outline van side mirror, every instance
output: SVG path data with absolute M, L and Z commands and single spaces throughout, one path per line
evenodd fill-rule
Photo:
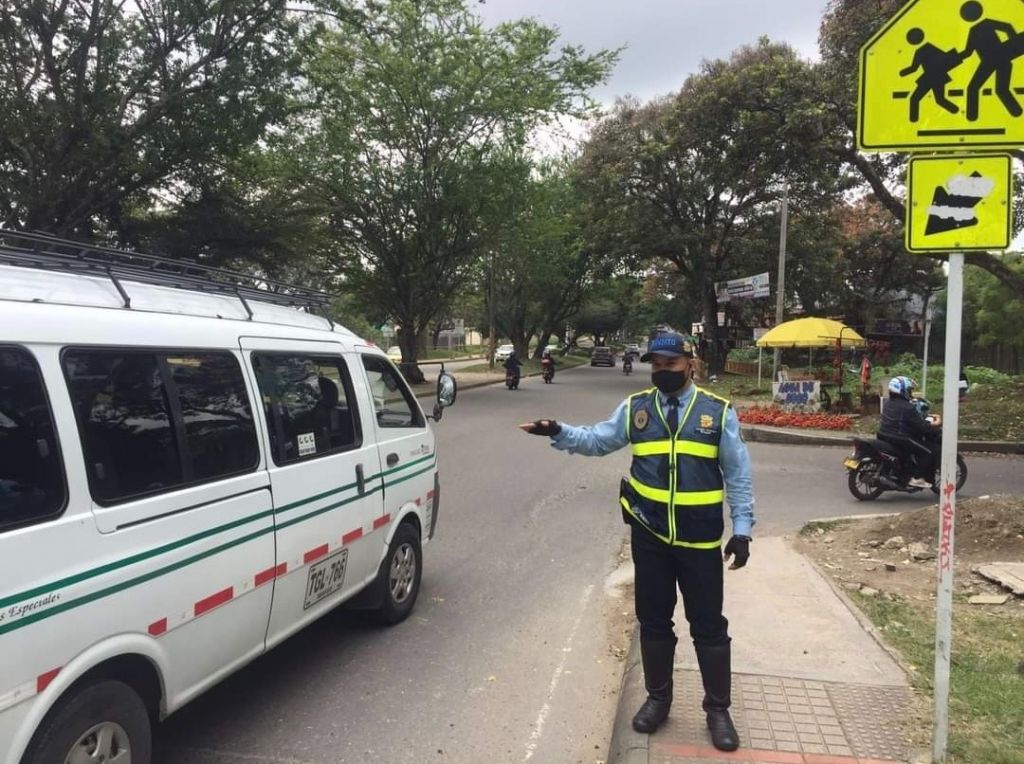
M 436 403 L 433 412 L 433 420 L 440 421 L 444 408 L 452 406 L 455 402 L 457 395 L 457 383 L 454 377 L 443 368 L 438 377 Z

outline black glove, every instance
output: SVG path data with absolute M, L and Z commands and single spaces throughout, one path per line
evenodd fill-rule
M 724 560 L 728 561 L 730 557 L 734 557 L 734 560 L 729 569 L 737 569 L 742 568 L 747 564 L 750 554 L 749 550 L 750 538 L 746 536 L 734 535 L 729 541 L 725 547 L 724 552 Z
M 552 437 L 558 435 L 561 431 L 561 427 L 556 420 L 546 420 L 537 420 L 532 423 L 532 428 L 526 431 L 532 434 L 542 436 Z

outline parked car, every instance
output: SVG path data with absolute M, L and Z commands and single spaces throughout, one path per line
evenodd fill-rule
M 626 354 L 630 354 L 638 357 L 641 353 L 640 349 L 639 344 L 635 343 L 630 343 L 625 345 L 625 349 L 624 350 Z
M 389 360 L 397 364 L 401 362 L 402 358 L 402 354 L 400 346 L 392 346 L 388 348 L 388 349 L 386 354 Z
M 395 624 L 409 616 L 417 599 L 423 570 L 422 549 L 435 535 L 440 491 L 436 436 L 414 393 L 381 351 L 341 326 L 288 305 L 291 300 L 326 306 L 330 297 L 295 286 L 279 296 L 243 274 L 232 274 L 234 291 L 227 291 L 224 271 L 134 253 L 126 255 L 39 235 L 0 231 L 0 601 L 0 764 L 151 761 L 151 725 L 346 601 L 373 610 L 381 623 Z M 440 374 L 434 421 L 457 396 L 454 377 Z M 265 687 L 251 691 L 273 703 L 274 691 Z
M 514 351 L 514 346 L 511 344 L 506 344 L 498 347 L 495 356 L 495 361 L 503 362 L 509 358 Z
M 561 353 L 561 349 L 559 345 L 555 344 L 550 344 L 545 346 L 545 351 L 552 354 L 556 354 Z
M 591 367 L 600 365 L 612 367 L 616 365 L 615 360 L 615 356 L 611 348 L 603 346 L 597 346 L 593 348 L 590 363 Z

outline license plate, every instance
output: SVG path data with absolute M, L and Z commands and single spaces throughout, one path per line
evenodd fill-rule
M 305 610 L 332 594 L 340 590 L 344 582 L 347 566 L 348 548 L 344 548 L 312 565 L 309 570 L 304 605 Z
M 844 466 L 849 469 L 854 469 L 858 468 L 860 464 L 859 460 L 852 458 L 847 458 L 844 462 Z

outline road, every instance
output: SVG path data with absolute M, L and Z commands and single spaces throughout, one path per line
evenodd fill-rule
M 625 379 L 620 370 L 583 368 L 562 372 L 551 387 L 527 378 L 517 392 L 494 386 L 465 391 L 437 427 L 443 483 L 438 538 L 425 549 L 425 577 L 416 611 L 406 623 L 387 631 L 371 627 L 359 616 L 343 612 L 327 617 L 208 693 L 165 723 L 158 732 L 157 761 L 166 764 L 233 764 L 239 762 L 559 762 L 596 762 L 605 758 L 621 671 L 619 652 L 626 644 L 631 606 L 608 579 L 619 567 L 625 531 L 615 505 L 618 478 L 629 468 L 626 450 L 600 460 L 570 457 L 515 429 L 519 422 L 545 416 L 583 424 L 606 417 L 624 396 L 647 383 L 643 373 Z M 791 533 L 810 518 L 865 512 L 919 509 L 929 498 L 897 496 L 862 505 L 848 493 L 841 463 L 845 450 L 752 444 L 759 521 L 755 535 Z M 969 457 L 968 494 L 1024 492 L 1024 459 Z M 755 541 L 751 566 L 758 561 Z

